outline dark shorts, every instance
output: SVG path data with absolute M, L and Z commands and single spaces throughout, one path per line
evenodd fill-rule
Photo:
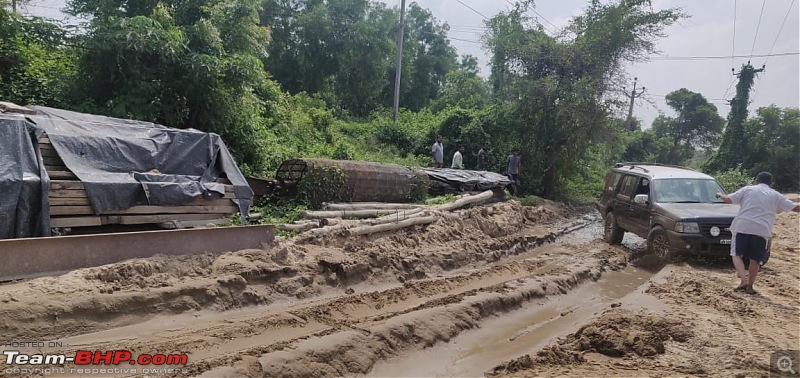
M 763 237 L 755 235 L 738 233 L 737 232 L 735 242 L 735 254 L 751 260 L 758 261 L 761 265 L 767 260 L 767 241 Z

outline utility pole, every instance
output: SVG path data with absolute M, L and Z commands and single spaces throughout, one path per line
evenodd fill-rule
M 401 71 L 403 52 L 404 28 L 405 6 L 405 0 L 401 0 L 400 18 L 399 25 L 399 31 L 397 47 L 397 54 L 396 69 L 395 82 L 393 106 L 393 121 L 397 121 L 399 105 Z
M 727 118 L 727 124 L 723 132 L 719 148 L 716 153 L 706 164 L 705 168 L 715 171 L 722 171 L 737 167 L 739 164 L 743 163 L 743 156 L 742 152 L 746 150 L 746 145 L 744 128 L 744 124 L 748 116 L 748 112 L 747 107 L 750 101 L 750 92 L 757 75 L 765 70 L 765 65 L 758 69 L 754 68 L 748 60 L 747 64 L 743 65 L 739 73 L 734 73 L 739 79 L 736 88 L 736 94 L 734 98 L 729 101 L 731 108 Z
M 635 131 L 633 119 L 633 113 L 634 103 L 635 99 L 642 96 L 646 88 L 642 87 L 641 91 L 637 92 L 636 88 L 638 77 L 635 77 L 634 80 L 633 88 L 629 97 L 630 98 L 630 102 L 628 116 L 626 122 L 626 131 Z M 627 89 L 623 87 L 623 89 Z
M 16 13 L 16 6 L 17 0 L 12 0 L 12 13 Z

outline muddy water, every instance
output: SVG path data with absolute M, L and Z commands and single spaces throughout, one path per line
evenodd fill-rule
M 646 307 L 651 310 L 665 310 L 666 306 L 644 292 L 644 286 L 655 274 L 630 266 L 623 270 L 604 274 L 600 280 L 578 288 L 565 295 L 557 296 L 514 312 L 483 322 L 480 329 L 465 332 L 448 343 L 411 353 L 376 364 L 368 376 L 382 377 L 397 376 L 401 371 L 403 376 L 480 377 L 486 371 L 503 362 L 537 350 L 553 341 L 558 337 L 571 333 L 597 315 L 610 308 L 612 304 L 634 309 Z

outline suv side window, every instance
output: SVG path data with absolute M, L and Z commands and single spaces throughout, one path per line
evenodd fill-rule
M 618 195 L 622 196 L 626 198 L 631 198 L 631 197 L 636 186 L 637 181 L 640 177 L 630 175 L 624 176 L 624 178 Z
M 637 188 L 635 193 L 636 195 L 643 194 L 649 195 L 650 193 L 650 181 L 646 178 L 642 178 Z
M 607 178 L 606 181 L 606 186 L 605 191 L 612 191 L 612 192 L 616 189 L 621 177 L 622 177 L 622 174 L 618 172 L 611 172 Z

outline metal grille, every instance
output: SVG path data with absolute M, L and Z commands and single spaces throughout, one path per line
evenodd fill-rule
M 730 230 L 730 223 L 710 223 L 706 224 L 700 224 L 701 232 L 703 236 L 714 237 L 711 233 L 710 229 L 715 226 L 720 229 L 720 233 L 717 237 L 724 238 L 731 238 L 732 234 Z

